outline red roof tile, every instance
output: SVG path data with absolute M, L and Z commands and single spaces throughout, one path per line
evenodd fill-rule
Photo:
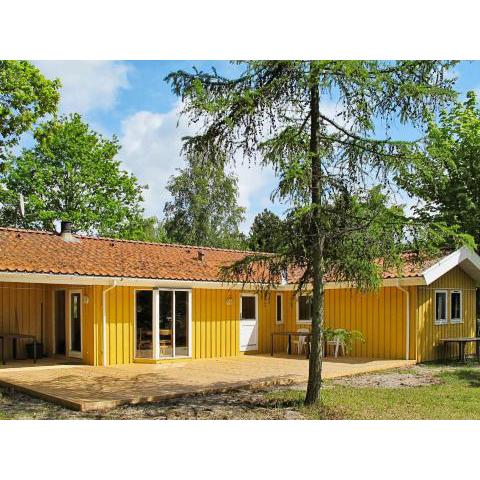
M 11 272 L 58 274 L 156 279 L 202 281 L 220 281 L 219 270 L 221 266 L 228 265 L 243 258 L 252 252 L 202 247 L 175 245 L 92 237 L 75 235 L 79 242 L 73 243 L 64 241 L 61 236 L 49 232 L 7 228 L 0 228 L 0 271 Z M 420 264 L 410 262 L 407 253 L 403 277 L 415 277 L 439 259 Z M 397 278 L 397 272 L 384 272 L 383 278 Z M 198 251 L 204 252 L 203 260 L 199 260 Z M 289 281 L 294 281 L 291 274 Z
M 73 243 L 64 241 L 61 236 L 49 232 L 4 228 L 0 228 L 0 271 L 118 277 L 206 281 L 219 281 L 219 268 L 245 257 L 249 253 L 242 251 L 144 242 L 91 237 L 74 235 L 80 241 Z M 199 260 L 198 251 L 204 252 L 203 260 Z

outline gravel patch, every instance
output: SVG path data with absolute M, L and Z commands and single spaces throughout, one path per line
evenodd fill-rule
M 362 388 L 409 388 L 435 385 L 441 383 L 441 379 L 435 376 L 436 371 L 420 366 L 412 366 L 411 368 L 395 371 L 377 373 L 373 373 L 349 377 L 338 378 L 330 381 L 330 385 L 338 385 Z
M 189 420 L 193 419 L 214 420 L 225 420 L 229 419 L 246 420 L 264 419 L 269 420 L 303 419 L 304 418 L 296 408 L 277 407 L 270 401 L 265 398 L 265 393 L 278 389 L 285 389 L 285 387 L 273 387 L 255 391 L 247 389 L 217 394 L 174 399 L 158 403 L 151 403 L 121 406 L 105 412 L 76 412 L 48 402 L 28 396 L 22 393 L 0 388 L 0 419 L 123 419 L 145 419 L 172 420 L 176 419 Z

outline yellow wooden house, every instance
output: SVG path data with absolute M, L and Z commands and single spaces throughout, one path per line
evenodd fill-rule
M 180 358 L 210 358 L 269 352 L 271 347 L 271 333 L 309 328 L 311 320 L 308 295 L 296 296 L 294 284 L 286 283 L 269 294 L 262 294 L 241 285 L 224 284 L 219 279 L 219 268 L 246 256 L 241 251 L 119 240 L 73 235 L 66 221 L 61 234 L 5 228 L 0 230 L 0 333 L 33 334 L 42 345 L 45 355 L 77 360 L 89 365 L 111 365 L 138 362 L 159 362 Z M 476 289 L 480 279 L 480 257 L 469 249 L 463 248 L 432 261 L 420 268 L 407 262 L 403 275 L 385 274 L 382 287 L 376 292 L 363 293 L 344 284 L 328 283 L 326 293 L 326 326 L 361 331 L 367 341 L 356 345 L 350 355 L 360 357 L 428 361 L 440 357 L 440 340 L 445 337 L 474 336 L 476 331 Z M 275 351 L 285 351 L 285 338 L 276 337 Z M 25 356 L 27 340 L 18 342 L 17 356 Z M 12 346 L 5 340 L 6 359 L 12 358 Z

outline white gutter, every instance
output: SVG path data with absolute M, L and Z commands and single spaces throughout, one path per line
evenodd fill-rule
M 106 336 L 107 328 L 107 323 L 106 300 L 106 293 L 113 289 L 117 286 L 117 280 L 113 280 L 113 284 L 108 288 L 103 290 L 102 295 L 102 358 L 102 362 L 103 366 L 107 366 L 107 340 Z
M 406 355 L 404 359 L 409 360 L 410 338 L 410 298 L 408 289 L 401 287 L 399 283 L 397 286 L 398 289 L 406 294 Z

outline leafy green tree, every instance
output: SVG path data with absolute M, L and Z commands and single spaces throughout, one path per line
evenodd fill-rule
M 235 175 L 226 173 L 222 167 L 203 161 L 198 157 L 189 157 L 187 168 L 180 169 L 177 175 L 170 178 L 167 188 L 173 199 L 165 204 L 164 210 L 165 218 L 165 229 L 168 237 L 172 242 L 190 245 L 207 246 L 225 248 L 243 248 L 245 240 L 238 227 L 244 219 L 245 208 L 238 206 L 238 181 Z
M 480 244 L 480 110 L 475 92 L 468 92 L 466 101 L 462 103 L 458 102 L 451 109 L 442 111 L 437 122 L 433 120 L 429 123 L 425 140 L 415 161 L 402 171 L 397 180 L 407 192 L 421 200 L 418 210 L 420 214 L 432 217 L 449 225 L 458 225 L 461 232 L 472 235 L 478 248 Z
M 6 149 L 18 143 L 19 136 L 29 130 L 35 122 L 47 114 L 54 114 L 58 108 L 60 80 L 47 80 L 37 68 L 27 61 L 18 61 L 0 60 L 0 160 L 6 155 Z
M 116 157 L 120 147 L 115 137 L 111 140 L 90 129 L 77 113 L 41 124 L 34 133 L 36 143 L 32 149 L 24 149 L 18 157 L 10 156 L 0 177 L 3 188 L 0 192 L 0 223 L 4 226 L 19 226 L 27 228 L 53 230 L 57 220 L 72 220 L 74 231 L 133 239 L 142 234 L 145 224 L 142 214 L 142 188 L 134 176 L 122 170 Z M 25 217 L 20 217 L 18 209 L 18 194 L 23 194 L 25 201 Z
M 251 250 L 263 252 L 277 252 L 280 248 L 282 239 L 280 238 L 283 226 L 280 217 L 267 209 L 264 209 L 261 213 L 257 214 L 250 229 L 248 240 L 248 246 Z
M 143 227 L 139 228 L 135 236 L 131 236 L 130 239 L 139 240 L 157 243 L 171 243 L 168 237 L 165 227 L 165 222 L 161 220 L 154 216 L 143 219 Z
M 374 288 L 379 285 L 382 270 L 400 265 L 407 228 L 418 246 L 434 249 L 433 240 L 422 222 L 406 218 L 397 211 L 391 211 L 381 190 L 390 188 L 389 180 L 400 164 L 408 161 L 411 148 L 409 143 L 379 137 L 377 125 L 389 125 L 395 120 L 421 126 L 427 115 L 440 104 L 454 99 L 453 80 L 444 75 L 454 63 L 441 61 L 249 61 L 243 63 L 244 70 L 234 78 L 225 78 L 214 72 L 173 72 L 167 78 L 173 89 L 183 100 L 183 113 L 194 125 L 200 125 L 198 133 L 185 139 L 184 149 L 189 155 L 200 154 L 215 166 L 239 156 L 273 166 L 280 180 L 275 196 L 292 203 L 290 243 L 286 243 L 280 252 L 269 256 L 257 254 L 225 270 L 228 278 L 261 281 L 270 285 L 280 283 L 281 273 L 294 270 L 303 272 L 298 288 L 312 286 L 312 336 L 306 404 L 314 403 L 320 396 L 325 282 L 329 280 L 344 280 L 360 288 Z M 333 99 L 341 110 L 337 116 L 332 115 L 330 106 Z M 370 190 L 379 183 L 378 190 Z

